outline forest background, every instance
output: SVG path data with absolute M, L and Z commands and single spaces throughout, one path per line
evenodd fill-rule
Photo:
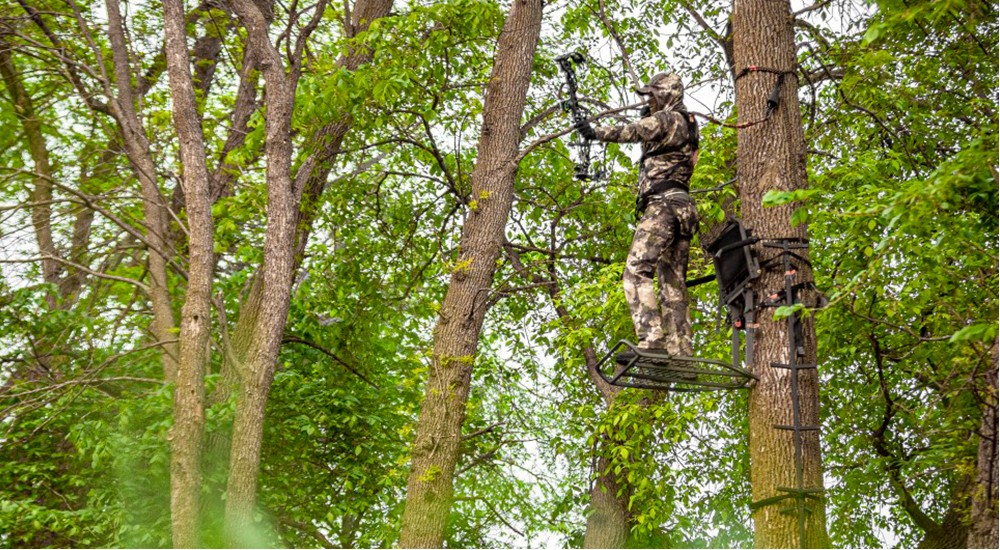
M 591 62 L 580 75 L 580 96 L 593 115 L 637 103 L 633 85 L 664 69 L 674 70 L 688 83 L 687 107 L 733 123 L 758 119 L 768 90 L 741 104 L 738 74 L 755 38 L 786 35 L 793 66 L 776 120 L 742 131 L 701 120 L 701 154 L 693 181 L 705 235 L 727 218 L 761 205 L 809 236 L 813 278 L 830 304 L 796 312 L 815 330 L 820 431 L 811 455 L 822 460 L 823 509 L 808 526 L 814 546 L 997 547 L 998 4 L 980 0 L 823 0 L 810 4 L 765 0 L 594 1 L 249 1 L 3 0 L 0 14 L 0 547 L 284 546 L 289 547 L 456 546 L 750 547 L 771 545 L 763 530 L 780 515 L 754 508 L 758 483 L 747 442 L 754 390 L 666 395 L 603 386 L 592 370 L 596 354 L 633 331 L 619 281 L 634 226 L 635 149 L 611 144 L 603 158 L 606 180 L 575 180 L 577 156 L 556 56 L 585 51 Z M 808 178 L 749 194 L 740 141 L 783 127 L 802 129 Z M 696 356 L 727 359 L 730 333 L 713 283 L 691 289 Z M 712 273 L 711 261 L 695 240 L 689 278 Z M 769 468 L 789 472 L 795 467 L 781 454 Z M 779 16 L 748 26 L 757 13 Z

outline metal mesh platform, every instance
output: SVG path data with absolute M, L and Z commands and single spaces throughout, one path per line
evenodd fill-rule
M 719 360 L 677 356 L 672 356 L 661 351 L 643 349 L 625 340 L 619 340 L 603 357 L 598 363 L 597 368 L 598 374 L 608 383 L 616 386 L 682 392 L 708 391 L 745 388 L 756 377 L 749 372 Z M 633 355 L 624 363 L 616 362 L 616 355 L 630 351 Z

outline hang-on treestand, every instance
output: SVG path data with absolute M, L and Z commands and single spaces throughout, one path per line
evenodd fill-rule
M 668 355 L 660 350 L 642 349 L 625 340 L 618 341 L 599 362 L 597 368 L 599 375 L 610 384 L 625 387 L 678 391 L 707 391 L 745 388 L 757 377 L 741 367 L 740 331 L 753 321 L 755 302 L 748 284 L 759 276 L 760 270 L 756 257 L 750 246 L 760 239 L 748 235 L 739 221 L 732 221 L 707 249 L 712 255 L 716 275 L 687 282 L 689 287 L 714 280 L 718 282 L 722 304 L 728 308 L 728 316 L 734 327 L 732 341 L 732 364 L 720 360 Z M 627 348 L 634 356 L 624 364 L 615 361 L 618 352 Z M 747 332 L 747 365 L 751 362 L 753 345 L 751 332 Z
M 619 340 L 599 362 L 598 371 L 603 378 L 612 385 L 635 388 L 654 389 L 683 392 L 710 391 L 721 389 L 737 389 L 746 386 L 748 380 L 755 378 L 751 373 L 720 360 L 672 356 L 661 351 L 640 348 L 625 340 Z M 625 364 L 609 360 L 623 350 L 630 350 L 634 356 Z M 612 373 L 603 372 L 600 367 L 606 364 L 612 364 L 616 366 Z
M 752 230 L 744 228 L 739 220 L 732 220 L 706 249 L 712 254 L 715 276 L 688 281 L 688 287 L 714 280 L 718 282 L 721 304 L 726 308 L 732 328 L 732 364 L 714 359 L 672 356 L 659 350 L 642 349 L 624 340 L 617 342 L 597 364 L 598 375 L 614 386 L 685 392 L 748 388 L 757 376 L 738 365 L 752 365 L 757 314 L 760 310 L 800 304 L 802 290 L 816 290 L 812 281 L 794 281 L 800 272 L 799 265 L 810 265 L 797 251 L 808 247 L 808 240 L 800 238 L 766 239 L 752 235 Z M 793 513 L 797 515 L 801 545 L 805 540 L 806 516 L 813 511 L 809 503 L 822 501 L 822 488 L 804 488 L 803 433 L 820 430 L 820 426 L 802 424 L 799 390 L 799 371 L 818 368 L 816 364 L 805 364 L 797 362 L 805 353 L 802 326 L 797 312 L 787 316 L 788 349 L 786 362 L 772 362 L 770 367 L 789 370 L 792 407 L 792 423 L 788 425 L 773 425 L 775 429 L 792 432 L 795 455 L 795 487 L 779 487 L 777 495 L 752 503 L 751 510 L 791 500 L 795 503 L 781 509 L 781 513 Z M 760 299 L 750 287 L 750 283 L 759 277 L 763 270 L 778 270 L 784 274 L 784 287 Z M 780 252 L 760 263 L 752 247 L 755 243 Z M 615 360 L 619 350 L 632 351 L 631 359 L 623 363 Z M 745 357 L 741 360 L 740 331 L 745 332 Z

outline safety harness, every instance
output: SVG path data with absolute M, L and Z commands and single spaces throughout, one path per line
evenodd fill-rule
M 671 190 L 677 190 L 688 192 L 689 188 L 688 183 L 671 177 L 682 166 L 689 168 L 693 173 L 693 157 L 699 146 L 699 137 L 698 126 L 693 114 L 685 110 L 679 109 L 674 111 L 682 114 L 687 124 L 688 138 L 682 146 L 663 146 L 649 151 L 645 151 L 640 158 L 640 180 L 645 169 L 646 160 L 682 149 L 686 145 L 690 145 L 692 152 L 685 161 L 675 164 L 665 175 L 658 178 L 645 193 L 637 197 L 636 206 L 637 219 L 643 214 L 649 202 L 653 197 Z

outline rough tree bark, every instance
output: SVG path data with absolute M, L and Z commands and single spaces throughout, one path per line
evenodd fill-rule
M 998 357 L 1000 346 L 994 343 L 992 365 L 987 367 L 985 374 L 986 383 L 982 393 L 982 418 L 979 436 L 979 445 L 976 480 L 972 496 L 971 524 L 967 541 L 967 548 L 997 548 L 1000 544 L 998 537 L 998 477 L 1000 477 L 1000 464 L 998 464 L 998 446 L 997 442 L 998 428 Z
M 292 138 L 291 118 L 305 40 L 319 22 L 327 2 L 320 2 L 313 10 L 313 17 L 297 38 L 287 66 L 268 34 L 269 9 L 262 11 L 257 3 L 247 0 L 234 0 L 231 4 L 248 33 L 247 47 L 264 78 L 266 97 L 265 134 L 266 174 L 268 194 L 267 223 L 263 264 L 255 279 L 247 304 L 251 307 L 241 310 L 236 340 L 249 333 L 249 346 L 245 355 L 235 357 L 234 366 L 240 381 L 232 439 L 225 515 L 226 543 L 231 546 L 260 544 L 253 539 L 253 514 L 259 469 L 265 407 L 277 362 L 290 303 L 293 274 L 298 257 L 296 245 L 301 235 L 303 194 L 312 189 L 322 190 L 330 166 L 328 155 L 323 156 L 331 142 L 336 149 L 351 125 L 350 121 L 333 123 L 336 131 L 319 133 L 320 140 L 312 145 L 318 150 L 303 162 L 294 178 L 291 173 Z M 373 21 L 388 14 L 392 4 L 391 0 L 358 1 L 350 15 L 353 26 L 347 32 L 358 33 Z M 351 69 L 371 59 L 371 51 L 356 51 L 348 55 L 345 62 Z M 315 179 L 323 179 L 322 183 L 309 185 Z
M 173 547 L 190 548 L 199 547 L 199 515 L 201 483 L 201 461 L 204 433 L 204 378 L 210 357 L 209 348 L 211 324 L 211 292 L 215 261 L 211 191 L 202 128 L 198 112 L 186 38 L 184 9 L 181 0 L 163 0 L 166 60 L 171 94 L 174 124 L 178 135 L 183 176 L 182 180 L 188 221 L 188 277 L 185 300 L 181 314 L 180 339 L 180 355 L 174 388 L 173 411 L 174 423 L 170 431 L 171 451 L 171 514 Z
M 800 114 L 795 74 L 786 74 L 778 105 L 770 121 L 739 130 L 737 152 L 739 191 L 745 224 L 763 238 L 808 237 L 807 225 L 792 227 L 790 221 L 795 204 L 765 209 L 761 200 L 767 191 L 800 189 L 807 187 L 806 150 Z M 772 320 L 773 309 L 764 309 L 759 313 L 754 357 L 749 369 L 761 379 L 750 391 L 749 419 L 752 496 L 755 502 L 782 494 L 778 487 L 795 488 L 797 484 L 792 431 L 777 430 L 773 426 L 793 424 L 790 370 L 773 368 L 771 363 L 788 363 L 788 338 L 785 320 Z M 788 0 L 734 0 L 732 23 L 734 60 L 737 71 L 754 65 L 781 70 L 795 70 L 796 60 L 791 13 Z M 780 504 L 764 506 L 753 512 L 755 547 L 799 547 L 800 541 L 797 514 L 781 514 L 780 507 L 795 502 L 786 500 Z M 765 102 L 778 76 L 768 72 L 751 72 L 736 81 L 736 99 L 740 123 L 756 120 L 764 115 Z M 819 425 L 818 382 L 816 370 L 799 371 L 799 385 L 802 425 Z M 804 488 L 819 488 L 823 485 L 818 431 L 803 433 Z M 821 503 L 812 503 L 813 512 L 807 516 L 805 547 L 829 547 L 824 508 Z M 752 287 L 762 299 L 784 287 L 784 274 L 780 269 L 767 269 Z M 805 356 L 798 358 L 801 364 L 816 364 L 815 329 L 811 320 L 806 319 L 803 328 Z M 807 265 L 800 265 L 797 281 L 811 280 L 811 271 Z M 757 245 L 762 260 L 774 256 L 776 250 Z M 808 253 L 803 249 L 796 252 L 808 260 Z
M 175 324 L 167 282 L 167 268 L 169 255 L 167 204 L 157 183 L 155 166 L 150 151 L 150 144 L 135 107 L 135 91 L 133 87 L 128 49 L 118 0 L 106 0 L 115 78 L 118 92 L 113 98 L 108 89 L 110 111 L 118 123 L 127 157 L 140 184 L 149 257 L 148 262 L 150 280 L 149 287 L 153 313 L 151 332 L 158 341 L 164 342 L 162 360 L 165 378 L 172 382 L 176 374 L 178 357 L 176 344 L 166 344 L 174 340 L 173 331 Z
M 296 239 L 295 268 L 301 263 L 316 212 L 314 206 L 326 188 L 327 181 L 341 144 L 354 124 L 349 115 L 345 115 L 325 125 L 314 133 L 307 142 L 314 151 L 299 168 L 296 174 L 296 187 L 302 190 Z M 224 401 L 237 380 L 234 363 L 243 363 L 257 322 L 263 288 L 259 283 L 259 273 L 255 273 L 247 298 L 242 304 L 233 334 L 232 351 L 223 366 L 223 383 L 218 385 L 210 400 L 214 403 Z M 351 25 L 343 31 L 350 38 L 367 30 L 370 23 L 389 14 L 394 0 L 360 0 L 351 11 Z M 243 83 L 251 81 L 255 72 L 253 52 L 249 50 L 245 53 L 241 84 L 236 105 L 253 105 L 253 89 Z M 371 61 L 374 52 L 365 47 L 349 51 L 335 65 L 353 71 Z M 215 175 L 214 193 L 222 197 L 232 184 L 234 170 L 221 163 Z M 234 112 L 234 127 L 245 128 L 253 110 L 236 108 Z M 231 140 L 242 139 L 242 133 L 231 134 Z M 231 149 L 227 140 L 226 149 Z
M 273 376 L 289 306 L 292 280 L 292 248 L 294 244 L 296 201 L 291 174 L 292 137 L 291 123 L 296 85 L 296 74 L 286 74 L 284 61 L 267 33 L 267 20 L 256 4 L 249 0 L 233 0 L 232 5 L 247 33 L 247 48 L 252 49 L 260 64 L 265 83 L 266 99 L 265 140 L 267 196 L 264 258 L 261 273 L 263 289 L 262 308 L 253 331 L 254 335 L 245 362 L 239 366 L 241 385 L 234 422 L 225 514 L 226 543 L 230 546 L 252 545 L 253 513 L 257 483 L 265 406 Z
M 970 493 L 974 482 L 972 476 L 964 475 L 953 483 L 947 510 L 941 520 L 936 522 L 919 510 L 919 505 L 912 500 L 902 499 L 904 508 L 916 525 L 924 531 L 924 535 L 917 547 L 922 548 L 951 549 L 965 548 L 969 533 L 969 511 L 971 503 Z
M 448 515 L 453 498 L 455 468 L 477 346 L 507 221 L 512 204 L 520 134 L 520 123 L 530 82 L 531 70 L 541 27 L 542 5 L 541 0 L 514 0 L 498 40 L 492 73 L 487 87 L 476 165 L 471 176 L 473 196 L 477 201 L 462 229 L 459 256 L 450 281 L 434 332 L 434 344 L 424 399 L 416 428 L 400 542 L 401 547 L 439 547 L 443 545 Z
M 583 548 L 624 548 L 628 540 L 632 521 L 628 506 L 629 497 L 627 493 L 618 496 L 619 490 L 624 489 L 613 472 L 608 472 L 610 460 L 602 455 L 597 464 L 597 478 L 590 492 L 590 508 L 587 518 L 583 544 Z

